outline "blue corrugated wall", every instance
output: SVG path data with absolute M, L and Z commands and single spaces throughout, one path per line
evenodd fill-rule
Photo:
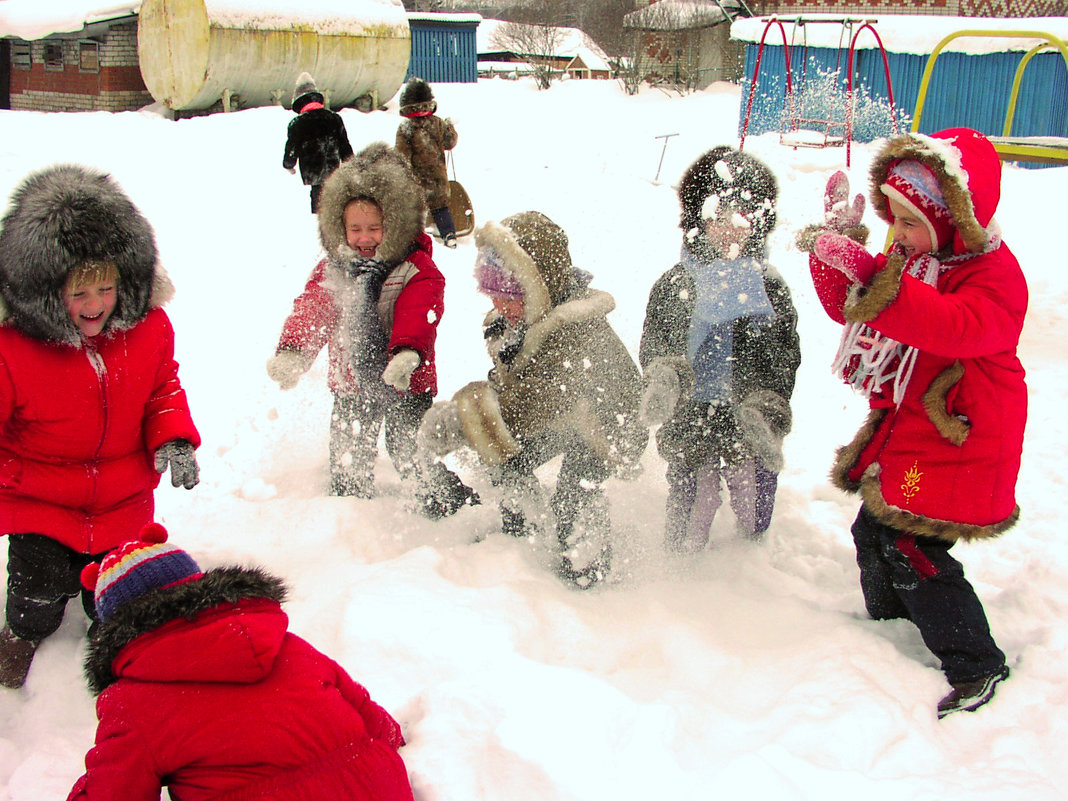
M 418 76 L 431 83 L 452 82 L 477 82 L 476 23 L 444 24 L 410 20 L 411 42 L 411 54 L 406 80 L 413 76 Z
M 1024 54 L 1017 52 L 971 55 L 943 51 L 938 57 L 927 91 L 919 131 L 928 133 L 951 127 L 967 126 L 989 135 L 1001 135 L 1016 68 Z M 1068 136 L 1068 76 L 1063 58 L 1058 51 L 1036 55 L 1026 67 L 1017 102 L 1012 134 L 1020 136 Z M 765 44 L 746 136 L 779 130 L 785 91 L 785 68 L 784 47 Z M 807 85 L 811 86 L 821 71 L 839 78 L 844 88 L 848 71 L 848 49 L 795 46 L 790 51 L 792 79 L 795 93 Z M 887 53 L 896 108 L 907 116 L 902 130 L 909 130 L 928 56 L 924 55 Z M 887 93 L 882 51 L 875 49 L 859 49 L 854 52 L 854 86 L 864 85 L 872 98 L 885 104 Z M 741 133 L 758 46 L 750 43 L 746 48 L 746 62 L 742 86 L 739 128 Z M 885 130 L 856 129 L 854 140 L 867 141 L 890 133 L 888 115 Z M 844 89 L 841 96 L 835 95 L 825 111 L 834 118 L 844 118 Z

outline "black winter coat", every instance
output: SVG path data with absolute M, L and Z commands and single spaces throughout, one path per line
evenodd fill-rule
M 301 113 L 290 121 L 287 130 L 287 139 L 282 166 L 287 170 L 298 164 L 302 180 L 305 185 L 321 185 L 341 162 L 351 157 L 353 152 L 343 121 L 337 113 L 325 108 L 315 108 Z
M 736 423 L 737 407 L 749 394 L 768 389 L 789 401 L 793 391 L 796 371 L 800 363 L 800 344 L 797 329 L 797 315 L 788 286 L 770 267 L 764 265 L 764 287 L 775 314 L 770 324 L 756 325 L 748 318 L 739 318 L 734 324 L 732 377 L 730 406 L 722 406 L 709 418 L 709 404 L 685 396 L 680 399 L 673 416 L 656 433 L 659 454 L 668 462 L 682 462 L 691 467 L 705 463 L 714 455 L 720 455 L 729 463 L 751 456 Z M 650 293 L 639 351 L 639 362 L 644 372 L 659 357 L 686 360 L 688 332 L 697 297 L 696 282 L 684 265 L 680 262 L 658 279 Z

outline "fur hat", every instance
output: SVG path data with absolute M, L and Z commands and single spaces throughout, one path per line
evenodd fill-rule
M 436 111 L 437 105 L 430 84 L 418 77 L 412 77 L 405 85 L 401 92 L 399 100 L 399 110 L 401 115 L 407 117 L 431 114 Z
M 318 90 L 315 82 L 312 76 L 307 72 L 302 72 L 296 81 L 295 87 L 292 100 L 292 110 L 298 114 L 307 105 L 313 102 L 324 103 L 324 97 Z
M 29 174 L 13 191 L 8 208 L 0 222 L 0 296 L 6 306 L 4 313 L 21 332 L 41 340 L 78 345 L 82 337 L 67 312 L 62 295 L 70 271 L 87 260 L 114 262 L 119 275 L 117 304 L 105 330 L 128 329 L 140 322 L 152 306 L 162 305 L 173 293 L 173 288 L 157 261 L 158 255 L 152 226 L 117 184 L 107 173 L 76 164 L 57 164 Z
M 334 255 L 347 240 L 343 216 L 346 205 L 356 198 L 372 199 L 382 210 L 383 238 L 376 255 L 389 266 L 399 264 L 408 254 L 416 237 L 423 233 L 426 216 L 426 192 L 415 178 L 408 160 L 384 142 L 373 142 L 338 167 L 324 183 L 318 213 L 320 240 L 327 255 Z
M 921 162 L 913 160 L 902 160 L 891 164 L 886 180 L 880 187 L 881 194 L 907 208 L 924 223 L 932 243 L 933 250 L 938 251 L 945 247 L 953 236 L 954 228 L 953 219 L 939 184 L 933 172 Z
M 160 524 L 150 523 L 141 530 L 138 540 L 125 543 L 108 553 L 100 563 L 92 562 L 81 573 L 83 587 L 94 591 L 97 619 L 107 624 L 119 607 L 145 594 L 201 577 L 203 573 L 195 561 L 185 551 L 166 543 L 168 533 Z
M 777 223 L 775 206 L 778 194 L 777 180 L 771 170 L 763 162 L 748 154 L 728 146 L 718 146 L 702 154 L 687 170 L 679 183 L 678 194 L 682 210 L 680 226 L 688 235 L 693 231 L 703 234 L 705 220 L 713 216 L 720 207 L 728 207 L 745 217 L 751 228 L 751 236 L 742 251 L 742 255 L 761 255 L 765 247 L 766 239 Z

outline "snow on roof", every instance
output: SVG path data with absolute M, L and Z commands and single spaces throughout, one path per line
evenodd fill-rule
M 1068 17 L 994 18 L 875 14 L 861 15 L 805 14 L 802 19 L 812 24 L 795 25 L 796 16 L 780 16 L 788 42 L 793 45 L 806 43 L 810 46 L 849 49 L 849 33 L 843 39 L 841 19 L 854 19 L 853 34 L 865 22 L 870 22 L 889 52 L 929 55 L 944 37 L 957 31 L 970 30 L 1013 30 L 1046 32 L 1068 41 Z M 1030 50 L 1039 40 L 1032 38 L 970 37 L 955 38 L 943 51 L 975 54 Z M 759 42 L 771 17 L 738 18 L 731 25 L 731 38 L 748 42 Z M 869 29 L 857 36 L 855 49 L 869 49 L 878 48 L 878 41 Z M 765 44 L 782 45 L 782 37 L 777 25 L 772 25 L 765 38 Z
M 287 29 L 302 24 L 320 34 L 365 33 L 367 26 L 408 26 L 401 0 L 245 0 L 204 0 L 205 9 L 211 21 L 223 27 L 263 30 Z M 53 34 L 80 31 L 86 24 L 136 14 L 140 9 L 142 2 L 110 3 L 99 0 L 0 0 L 0 35 L 25 39 L 39 39 Z
M 29 40 L 42 38 L 56 33 L 80 32 L 86 25 L 96 22 L 136 15 L 141 5 L 140 0 L 136 2 L 116 3 L 103 0 L 49 0 L 1 0 L 0 5 L 0 37 L 11 37 Z
M 711 0 L 659 0 L 661 1 L 629 13 L 624 16 L 624 27 L 651 30 L 676 30 L 714 25 L 724 21 L 726 17 L 720 7 Z M 740 4 L 731 0 L 720 0 L 720 4 L 725 8 L 740 9 Z
M 548 55 L 565 56 L 581 56 L 583 62 L 591 70 L 610 70 L 607 55 L 600 46 L 579 28 L 559 27 L 560 36 L 553 54 L 535 53 L 516 54 L 540 56 Z M 476 49 L 478 54 L 499 52 L 504 48 L 495 41 L 494 34 L 501 25 L 508 24 L 503 21 L 494 19 L 484 19 L 477 29 L 476 38 Z
M 478 23 L 482 21 L 482 16 L 476 13 L 460 12 L 451 13 L 435 12 L 409 11 L 407 17 L 409 21 L 413 20 L 433 22 L 456 23 Z

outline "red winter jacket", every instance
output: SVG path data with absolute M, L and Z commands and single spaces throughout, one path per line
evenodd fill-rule
M 259 597 L 211 607 L 190 619 L 180 616 L 130 641 L 111 662 L 116 679 L 97 700 L 98 727 L 95 747 L 86 755 L 86 772 L 73 788 L 67 801 L 158 801 L 163 785 L 179 801 L 413 801 L 407 774 L 397 750 L 404 742 L 398 724 L 336 663 L 287 630 L 288 618 L 277 602 Z
M 939 254 L 944 263 L 958 261 L 931 286 L 903 272 L 904 258 L 877 256 L 878 271 L 867 286 L 853 291 L 845 275 L 811 256 L 811 266 L 816 289 L 826 310 L 837 322 L 860 321 L 891 338 L 919 349 L 914 369 L 901 403 L 896 408 L 888 397 L 871 397 L 872 413 L 851 444 L 840 449 L 833 475 L 840 488 L 860 492 L 867 507 L 881 520 L 901 530 L 952 540 L 995 536 L 1015 523 L 1019 514 L 1015 496 L 1027 410 L 1025 375 L 1016 353 L 1028 302 L 1026 282 L 1015 256 L 999 239 L 992 221 L 999 193 L 1000 162 L 986 139 L 962 128 L 930 136 L 912 135 L 892 140 L 872 165 L 873 205 L 889 222 L 887 201 L 876 196 L 890 166 L 898 159 L 922 160 L 940 180 L 957 228 L 952 254 Z
M 445 279 L 432 260 L 432 244 L 429 236 L 421 232 L 413 244 L 415 249 L 389 273 L 383 285 L 378 306 L 379 315 L 384 329 L 389 336 L 388 354 L 392 355 L 402 348 L 414 349 L 420 356 L 422 362 L 411 377 L 410 394 L 437 393 L 435 351 L 437 327 L 443 313 Z M 316 266 L 301 295 L 296 298 L 292 312 L 284 324 L 277 350 L 300 351 L 310 365 L 324 345 L 328 345 L 329 363 L 328 385 L 333 393 L 358 394 L 357 378 L 345 362 L 341 314 L 331 283 L 346 281 L 325 259 Z
M 160 479 L 153 466 L 154 451 L 175 438 L 200 443 L 177 372 L 172 325 L 164 311 L 156 308 L 130 329 L 109 331 L 80 348 L 27 337 L 10 324 L 0 325 L 0 534 L 38 532 L 82 553 L 98 554 L 115 547 L 153 519 L 153 491 Z

